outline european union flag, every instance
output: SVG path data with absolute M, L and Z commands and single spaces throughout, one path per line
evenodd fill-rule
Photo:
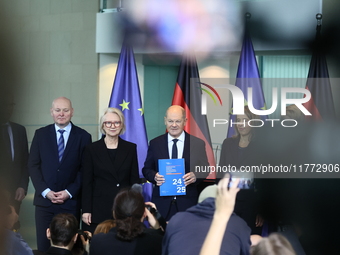
M 258 110 L 265 109 L 265 102 L 262 88 L 261 84 L 259 71 L 252 42 L 250 37 L 248 31 L 246 30 L 244 37 L 238 68 L 236 79 L 236 86 L 242 90 L 245 100 L 245 106 L 248 105 L 248 87 L 252 87 L 252 94 L 253 104 L 254 108 Z M 227 137 L 231 137 L 235 134 L 234 125 L 229 126 L 228 133 Z M 236 121 L 236 115 L 231 114 L 230 119 L 234 124 Z M 262 119 L 266 119 L 268 116 L 261 116 Z
M 120 55 L 117 69 L 110 100 L 109 107 L 114 107 L 120 109 L 123 113 L 125 117 L 126 131 L 121 137 L 123 139 L 137 144 L 137 148 L 139 169 L 139 174 L 142 179 L 143 177 L 141 170 L 144 164 L 148 147 L 147 133 L 146 132 L 144 117 L 144 110 L 142 106 L 137 72 L 133 50 L 131 46 L 123 44 Z

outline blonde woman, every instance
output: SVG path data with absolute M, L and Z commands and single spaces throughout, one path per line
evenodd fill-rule
M 139 182 L 139 177 L 136 144 L 125 141 L 119 137 L 125 130 L 124 116 L 120 110 L 116 108 L 108 108 L 104 113 L 100 121 L 100 129 L 104 136 L 100 140 L 93 143 L 86 147 L 84 151 L 83 170 L 82 208 L 83 229 L 93 233 L 97 225 L 105 220 L 112 218 L 112 204 L 116 195 L 122 188 L 132 186 L 132 184 Z

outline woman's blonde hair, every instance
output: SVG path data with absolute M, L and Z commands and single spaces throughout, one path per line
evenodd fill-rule
M 112 113 L 117 114 L 120 119 L 122 128 L 119 134 L 120 135 L 124 134 L 124 133 L 126 129 L 125 123 L 125 119 L 123 113 L 117 108 L 110 107 L 106 109 L 100 119 L 100 130 L 103 135 L 106 135 L 105 130 L 104 131 L 103 126 L 105 121 L 105 117 L 107 113 Z

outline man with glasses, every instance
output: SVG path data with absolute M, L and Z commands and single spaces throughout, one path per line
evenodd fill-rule
M 54 100 L 50 112 L 55 123 L 36 130 L 32 143 L 30 153 L 28 164 L 29 173 L 35 188 L 35 194 L 34 198 L 36 227 L 37 245 L 39 251 L 45 251 L 49 248 L 50 243 L 46 236 L 46 231 L 53 217 L 60 213 L 70 213 L 74 215 L 79 219 L 80 215 L 80 204 L 81 176 L 81 162 L 84 147 L 91 142 L 91 135 L 87 132 L 71 123 L 71 119 L 73 115 L 73 108 L 70 100 L 64 97 L 61 97 Z
M 197 203 L 198 195 L 196 184 L 197 184 L 197 177 L 195 173 L 195 166 L 209 166 L 208 162 L 205 147 L 204 141 L 185 132 L 184 130 L 187 120 L 185 111 L 181 106 L 173 105 L 167 109 L 164 119 L 166 127 L 168 133 L 155 138 L 150 142 L 146 160 L 142 171 L 146 179 L 155 185 L 152 196 L 152 200 L 156 205 L 159 212 L 167 221 L 176 213 L 180 211 L 184 211 Z M 184 158 L 185 164 L 185 175 L 183 177 L 186 188 L 186 195 L 176 196 L 160 196 L 160 187 L 165 181 L 164 176 L 159 174 L 158 163 L 158 159 L 173 159 L 175 158 Z

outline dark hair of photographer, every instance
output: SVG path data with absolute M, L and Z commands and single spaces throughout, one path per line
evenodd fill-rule
M 130 189 L 128 189 L 119 193 L 116 197 L 114 203 L 113 208 L 114 216 L 116 220 L 117 234 L 117 238 L 118 238 L 124 241 L 130 241 L 139 235 L 143 234 L 144 227 L 141 221 L 144 215 L 145 207 L 143 196 L 139 193 Z
M 59 214 L 55 216 L 50 224 L 50 237 L 52 241 L 53 245 L 60 246 L 64 246 L 64 247 L 68 246 L 78 231 L 78 222 L 74 215 L 64 213 L 66 214 Z

